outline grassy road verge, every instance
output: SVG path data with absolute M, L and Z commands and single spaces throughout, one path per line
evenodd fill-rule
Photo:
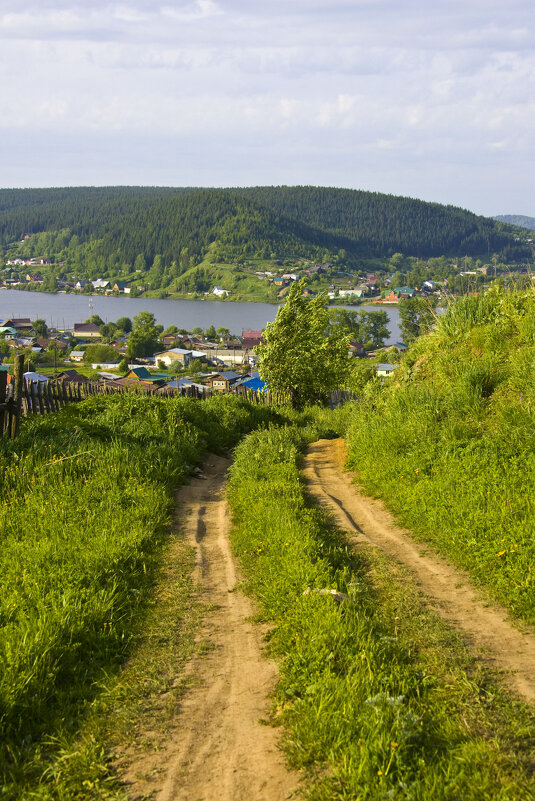
M 253 433 L 237 447 L 228 493 L 235 523 L 234 545 L 245 572 L 247 589 L 258 599 L 263 619 L 274 622 L 270 649 L 279 658 L 281 675 L 273 715 L 285 727 L 284 744 L 292 765 L 308 770 L 308 797 L 319 801 L 377 799 L 508 801 L 531 798 L 533 716 L 524 707 L 511 701 L 469 657 L 458 640 L 435 615 L 424 610 L 406 575 L 372 550 L 352 553 L 324 511 L 316 508 L 307 500 L 298 468 L 303 436 L 295 429 L 275 429 Z M 315 590 L 336 590 L 348 597 L 341 602 Z
M 175 487 L 185 481 L 206 450 L 227 450 L 252 428 L 276 417 L 275 412 L 228 397 L 198 403 L 189 399 L 170 400 L 128 396 L 94 398 L 50 416 L 28 420 L 18 440 L 0 442 L 1 483 L 0 618 L 0 782 L 4 799 L 102 797 L 112 787 L 104 750 L 96 726 L 86 726 L 100 700 L 110 693 L 126 659 L 146 634 L 146 615 L 167 543 Z M 181 603 L 188 601 L 188 582 L 182 581 Z M 186 566 L 189 558 L 185 552 L 181 559 Z

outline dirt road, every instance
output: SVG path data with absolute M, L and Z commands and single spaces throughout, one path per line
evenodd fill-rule
M 343 440 L 321 440 L 311 446 L 305 461 L 304 471 L 309 491 L 330 507 L 339 526 L 352 533 L 355 541 L 376 546 L 408 567 L 431 606 L 444 618 L 460 630 L 479 656 L 501 672 L 506 683 L 528 702 L 535 703 L 535 634 L 530 630 L 522 631 L 513 624 L 504 610 L 490 604 L 471 584 L 467 575 L 452 566 L 426 546 L 411 539 L 407 532 L 397 526 L 393 518 L 381 502 L 362 495 L 352 481 L 354 476 L 344 471 L 345 449 Z
M 195 678 L 195 685 L 186 692 L 176 724 L 174 737 L 165 744 L 165 768 L 158 780 L 160 789 L 155 797 L 160 801 L 280 801 L 292 796 L 297 787 L 298 777 L 287 770 L 277 744 L 278 732 L 260 721 L 268 715 L 270 693 L 276 680 L 276 667 L 262 655 L 262 632 L 249 620 L 253 612 L 249 599 L 236 589 L 238 578 L 229 543 L 230 516 L 223 494 L 228 460 L 213 456 L 208 459 L 204 477 L 195 478 L 179 492 L 178 505 L 186 536 L 196 550 L 196 579 L 202 589 L 202 598 L 209 606 L 202 635 L 212 646 L 207 653 L 197 659 L 187 668 Z

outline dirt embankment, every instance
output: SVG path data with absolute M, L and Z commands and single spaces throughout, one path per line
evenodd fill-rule
M 310 446 L 305 462 L 304 471 L 310 492 L 331 508 L 339 526 L 351 533 L 356 544 L 363 543 L 377 547 L 409 568 L 427 601 L 440 615 L 464 634 L 466 639 L 478 655 L 501 673 L 505 682 L 528 702 L 535 703 L 535 635 L 532 631 L 514 624 L 504 610 L 490 603 L 474 587 L 466 574 L 455 568 L 426 545 L 413 541 L 406 531 L 397 526 L 394 519 L 381 502 L 362 495 L 353 481 L 355 476 L 344 471 L 345 447 L 343 440 L 322 440 Z
M 276 680 L 276 667 L 263 656 L 262 631 L 250 621 L 253 611 L 250 600 L 236 589 L 239 578 L 229 542 L 230 514 L 223 494 L 229 460 L 213 456 L 208 459 L 204 474 L 180 490 L 177 500 L 179 514 L 187 540 L 194 546 L 196 554 L 195 578 L 208 609 L 200 637 L 209 644 L 204 654 L 194 659 L 186 668 L 193 684 L 185 693 L 171 736 L 160 751 L 146 755 L 140 762 L 129 766 L 130 795 L 139 798 L 148 791 L 159 801 L 278 801 L 294 796 L 299 782 L 298 775 L 287 770 L 278 745 L 278 731 L 261 721 L 269 714 L 269 697 Z M 150 785 L 136 781 L 136 775 L 155 776 Z

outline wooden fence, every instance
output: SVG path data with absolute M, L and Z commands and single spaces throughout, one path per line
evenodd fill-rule
M 14 365 L 14 374 L 11 383 L 7 386 L 7 373 L 0 370 L 0 437 L 16 437 L 19 432 L 21 417 L 36 414 L 45 414 L 57 411 L 67 404 L 79 402 L 89 397 L 102 394 L 109 395 L 129 393 L 134 392 L 139 394 L 171 398 L 176 397 L 190 397 L 201 400 L 218 395 L 218 391 L 210 388 L 200 389 L 195 386 L 177 388 L 167 387 L 155 387 L 140 383 L 136 385 L 118 386 L 112 382 L 70 382 L 62 383 L 50 381 L 26 381 L 23 375 L 24 356 L 16 355 Z M 237 388 L 232 392 L 246 398 L 249 402 L 259 405 L 282 405 L 290 400 L 284 393 L 260 392 L 244 388 Z

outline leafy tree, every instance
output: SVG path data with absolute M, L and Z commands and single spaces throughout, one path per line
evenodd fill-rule
M 399 301 L 400 326 L 404 342 L 409 345 L 412 342 L 419 336 L 428 332 L 432 327 L 436 319 L 437 298 L 434 296 L 426 298 L 414 297 Z
M 145 258 L 143 254 L 138 254 L 135 259 L 134 265 L 134 269 L 136 272 L 145 273 L 146 269 L 146 263 Z
M 125 333 L 129 333 L 132 329 L 132 320 L 128 317 L 124 316 L 117 319 L 115 323 L 116 328 L 125 332 Z
M 56 292 L 58 288 L 56 275 L 52 271 L 47 277 L 46 275 L 43 281 L 42 288 L 45 291 L 52 292 Z
M 115 338 L 117 330 L 115 323 L 106 323 L 100 327 L 100 333 L 102 337 L 105 342 L 110 342 Z
M 385 310 L 378 311 L 362 312 L 360 313 L 365 316 L 362 321 L 363 335 L 362 342 L 371 342 L 374 348 L 378 348 L 383 347 L 385 340 L 389 337 L 390 332 L 387 326 L 389 319 L 388 314 Z
M 39 318 L 32 322 L 32 327 L 37 337 L 42 337 L 46 338 L 48 334 L 48 329 L 45 319 Z
M 224 327 L 218 327 L 216 332 L 220 339 L 223 339 L 229 335 L 230 331 L 228 328 Z
M 100 327 L 104 325 L 104 322 L 101 317 L 97 314 L 94 314 L 85 320 L 85 323 L 92 323 Z
M 127 344 L 127 355 L 130 357 L 135 357 L 152 356 L 157 349 L 159 337 L 163 327 L 156 325 L 154 313 L 143 311 L 134 317 L 132 330 L 129 336 Z
M 264 344 L 258 346 L 260 375 L 273 390 L 289 393 L 293 407 L 301 408 L 307 403 L 326 401 L 330 391 L 344 382 L 349 370 L 349 337 L 340 330 L 330 329 L 326 295 L 320 295 L 311 299 L 302 295 L 306 282 L 302 280 L 291 285 L 285 304 L 279 308 L 275 321 L 267 324 L 264 334 Z
M 215 325 L 210 325 L 205 331 L 205 336 L 211 341 L 213 341 L 216 337 L 216 330 L 214 326 Z
M 164 272 L 162 257 L 159 253 L 154 258 L 152 266 L 148 273 L 147 278 L 151 289 L 157 289 L 161 287 L 163 275 L 163 270 Z
M 204 335 L 203 334 L 203 330 L 201 327 L 197 326 L 195 326 L 192 331 L 192 334 L 198 336 Z
M 129 366 L 128 360 L 125 356 L 120 362 L 118 366 L 118 372 L 122 374 L 126 374 L 128 372 Z
M 387 326 L 388 320 L 388 313 L 384 311 L 367 311 L 363 310 L 355 311 L 344 309 L 330 310 L 329 315 L 333 326 L 339 329 L 350 337 L 364 344 L 369 343 L 375 348 L 382 347 L 385 340 L 389 337 L 390 332 Z
M 116 349 L 109 345 L 99 344 L 89 344 L 85 351 L 84 360 L 89 363 L 105 363 L 117 361 L 118 353 Z

